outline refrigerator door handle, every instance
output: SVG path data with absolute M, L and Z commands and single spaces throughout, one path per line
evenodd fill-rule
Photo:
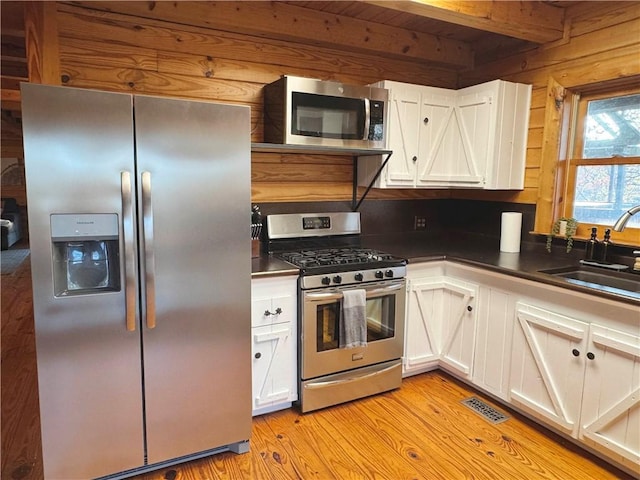
M 126 326 L 128 331 L 136 331 L 136 297 L 134 243 L 133 220 L 133 210 L 132 193 L 131 172 L 122 170 L 121 175 L 122 220 L 123 234 L 124 258 L 125 294 Z
M 146 324 L 148 329 L 155 328 L 156 324 L 155 293 L 155 274 L 154 251 L 153 217 L 152 202 L 151 173 L 147 171 L 141 173 L 142 201 L 144 254 L 145 274 L 145 288 Z

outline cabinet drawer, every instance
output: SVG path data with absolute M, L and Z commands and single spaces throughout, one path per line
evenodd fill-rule
M 270 278 L 257 280 L 252 280 L 252 327 L 257 327 L 271 325 L 288 322 L 297 322 L 297 277 Z

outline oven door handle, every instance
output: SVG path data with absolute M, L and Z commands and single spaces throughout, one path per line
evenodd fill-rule
M 321 301 L 330 300 L 339 300 L 343 298 L 342 293 L 333 291 L 331 292 L 325 292 L 305 293 L 304 298 L 311 300 L 323 300 Z M 404 283 L 396 283 L 398 284 L 389 285 L 384 287 L 378 288 L 366 289 L 367 298 L 383 295 L 394 291 L 404 289 Z
M 326 381 L 321 381 L 310 383 L 306 383 L 303 388 L 312 389 L 316 389 L 328 387 L 342 384 L 342 385 L 357 381 L 360 381 L 386 373 L 391 370 L 398 368 L 398 364 L 395 364 L 380 370 L 377 370 L 373 372 L 363 375 L 358 375 L 357 373 L 353 376 L 348 377 L 343 379 Z

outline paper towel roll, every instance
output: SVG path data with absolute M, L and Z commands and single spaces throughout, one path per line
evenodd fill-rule
M 522 222 L 522 213 L 518 212 L 503 212 L 502 215 L 501 225 L 500 252 L 516 253 L 520 251 L 521 230 Z

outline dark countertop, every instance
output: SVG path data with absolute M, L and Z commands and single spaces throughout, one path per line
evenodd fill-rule
M 299 269 L 295 266 L 266 254 L 262 254 L 260 257 L 252 258 L 252 278 L 269 277 L 280 276 L 295 275 L 299 275 Z
M 635 297 L 613 289 L 595 288 L 572 283 L 563 278 L 540 272 L 544 270 L 574 265 L 578 266 L 584 254 L 580 248 L 574 248 L 568 255 L 563 248 L 553 249 L 551 254 L 546 251 L 544 242 L 538 243 L 522 243 L 520 253 L 503 253 L 499 251 L 499 239 L 479 236 L 467 236 L 459 235 L 454 238 L 449 237 L 439 238 L 422 232 L 418 233 L 395 234 L 397 235 L 362 235 L 362 247 L 372 248 L 407 259 L 410 264 L 415 263 L 442 260 L 453 261 L 497 272 L 561 287 L 601 297 L 633 304 L 640 306 L 640 294 Z M 297 267 L 264 254 L 259 258 L 252 260 L 253 277 L 298 274 Z M 633 258 L 615 258 L 616 262 L 632 266 Z

